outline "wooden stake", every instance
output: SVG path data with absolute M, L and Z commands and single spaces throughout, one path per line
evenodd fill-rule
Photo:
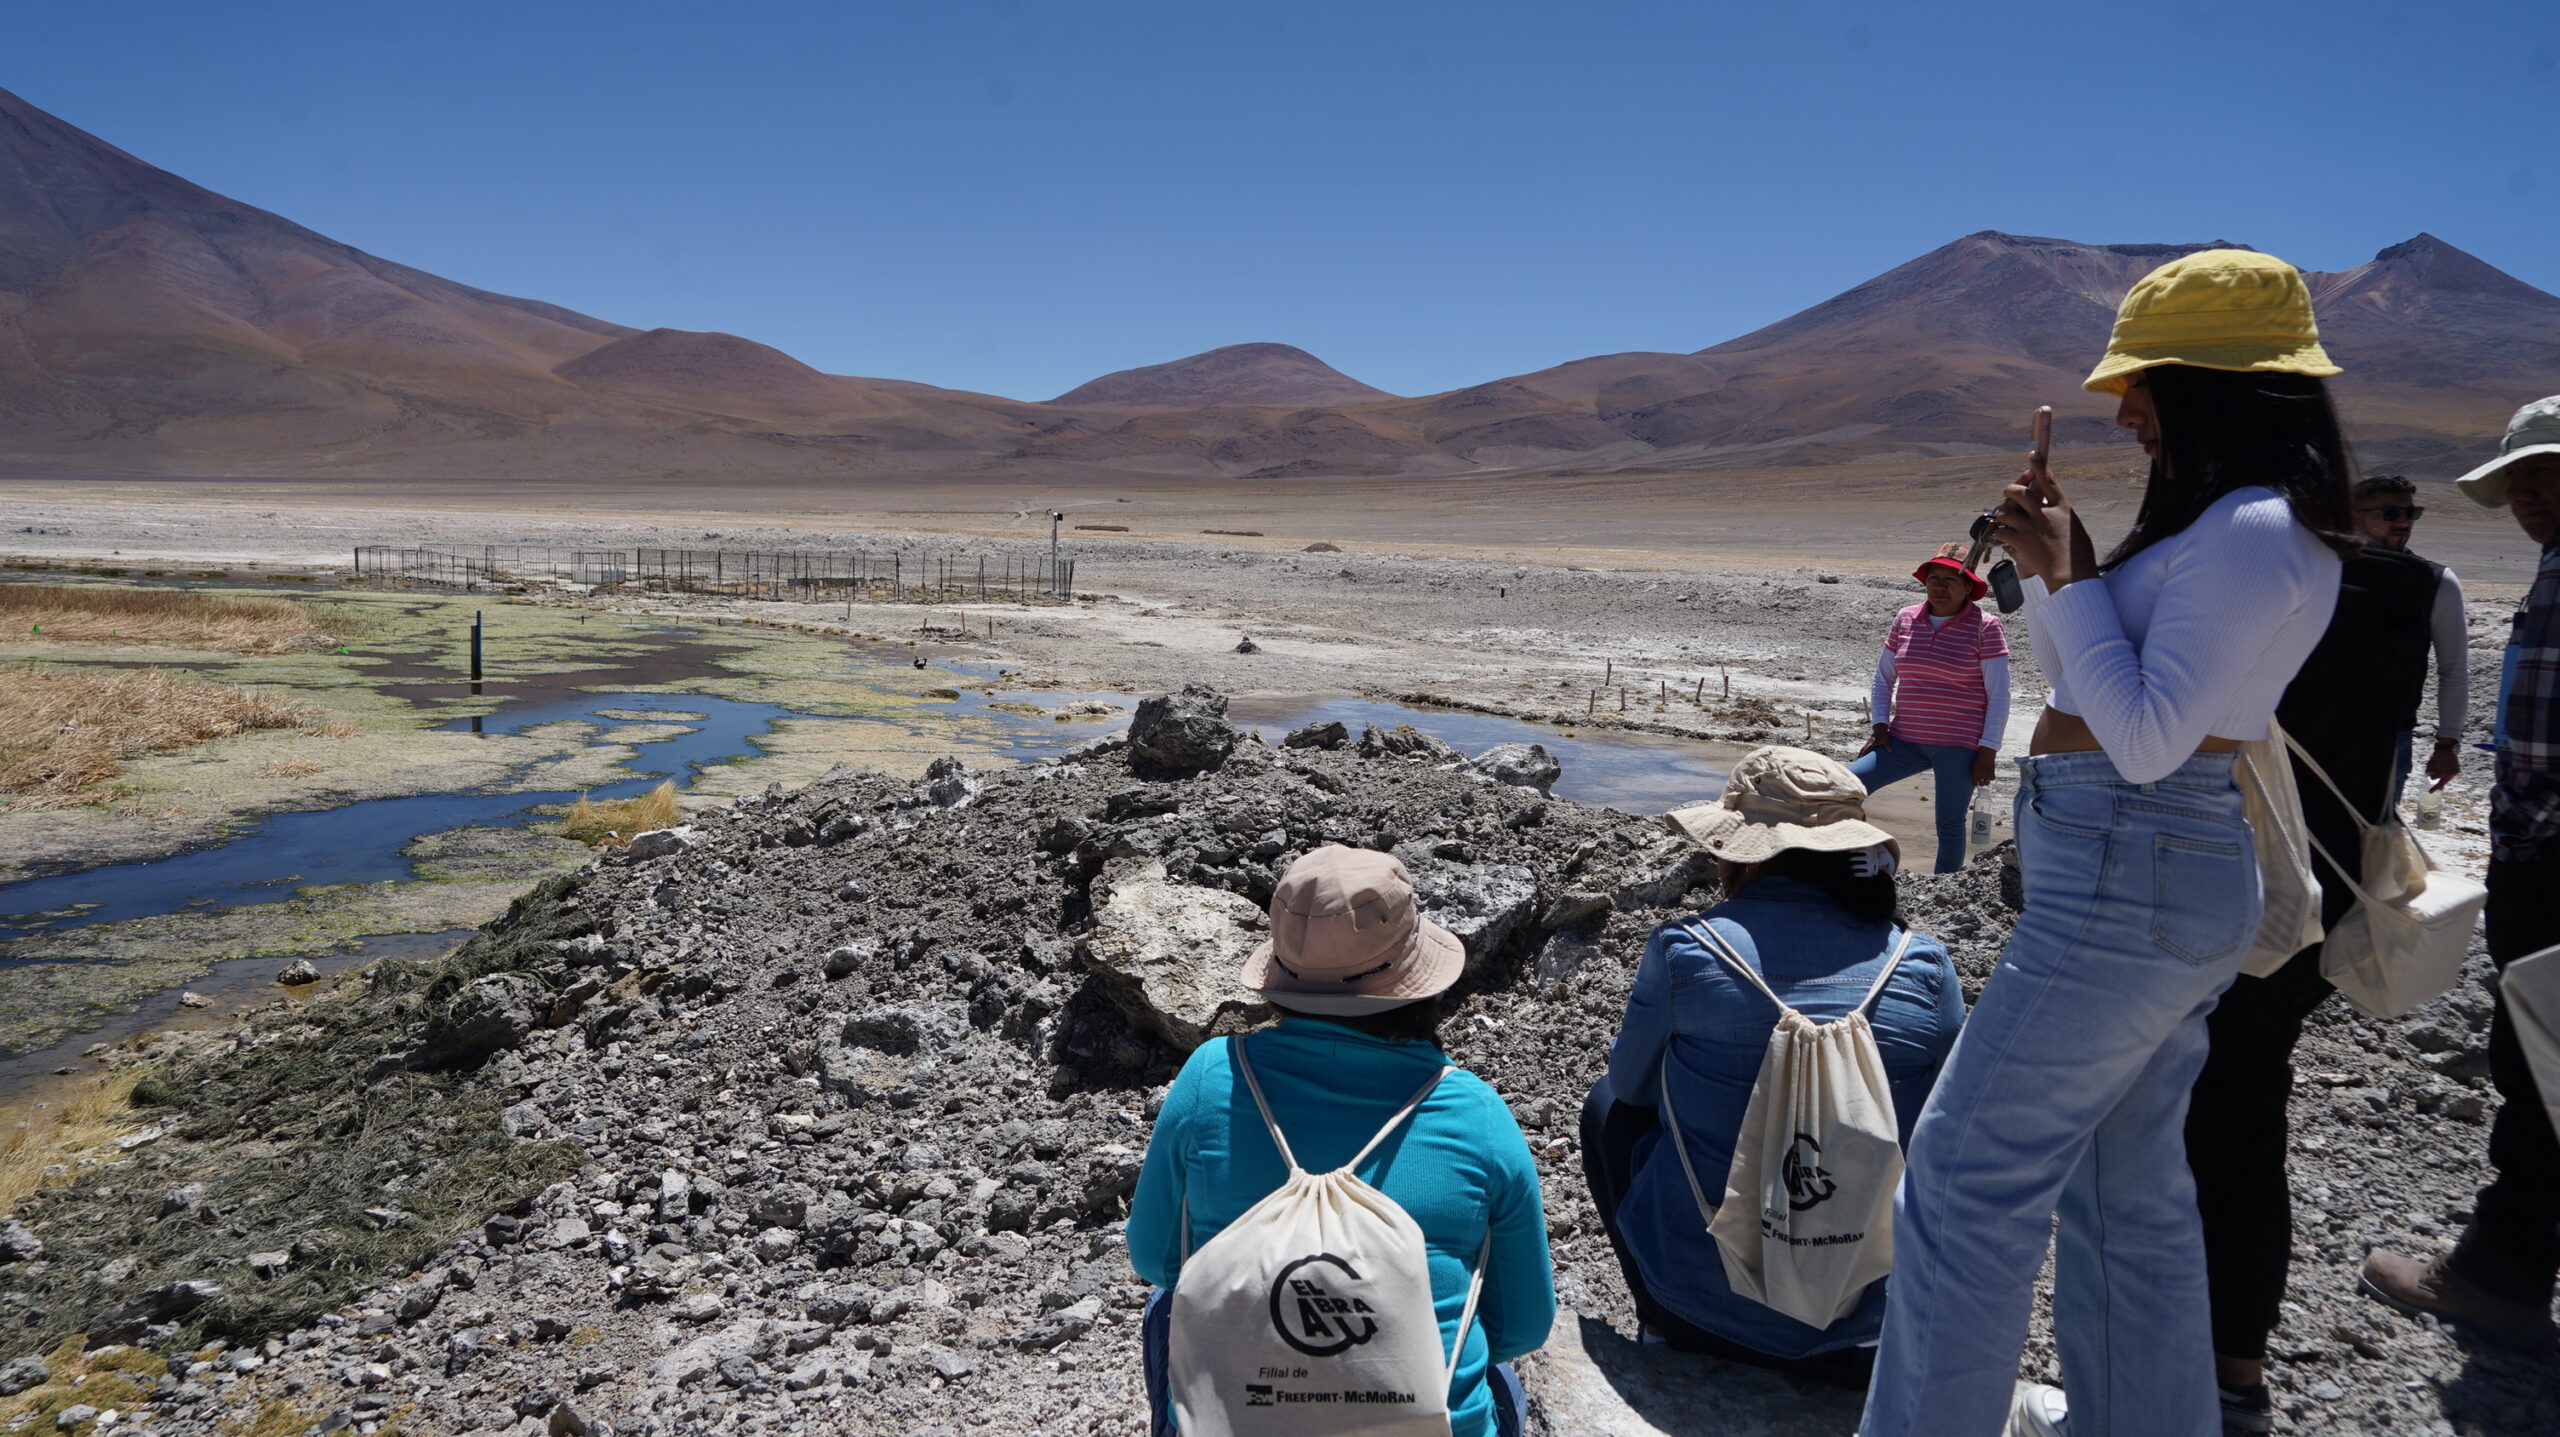
M 1724 666 L 1719 665 L 1719 671 L 1722 682 L 1722 697 L 1729 700 L 1731 691 L 1729 673 Z
M 1613 681 L 1614 665 L 1614 660 L 1606 660 L 1604 664 L 1604 686 Z
M 1703 704 L 1703 675 L 1697 681 L 1696 691 L 1693 695 L 1693 703 Z

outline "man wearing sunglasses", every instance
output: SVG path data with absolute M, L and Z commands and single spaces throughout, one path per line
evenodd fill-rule
M 2459 749 L 2468 707 L 2468 632 L 2462 592 L 2453 571 L 2427 561 L 2439 578 L 2430 624 L 2437 672 L 2437 711 L 2433 746 L 2424 768 L 2432 788 L 2441 789 L 2459 773 Z M 2415 522 L 2426 510 L 2416 502 L 2416 485 L 2405 477 L 2377 474 L 2360 481 L 2351 489 L 2351 505 L 2357 529 L 2377 546 L 2406 552 Z M 2396 809 L 2414 762 L 2413 733 L 2405 731 L 2400 740 L 2391 795 Z M 2414 710 L 2407 719 L 2413 731 L 2417 717 Z

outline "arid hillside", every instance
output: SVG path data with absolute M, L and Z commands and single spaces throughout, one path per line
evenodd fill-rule
M 0 91 L 0 464 L 41 472 L 528 481 L 1016 479 L 1047 483 L 1440 475 L 1661 474 L 1957 459 L 2016 449 L 2033 405 L 2055 403 L 2063 445 L 2112 443 L 2108 405 L 2077 390 L 2125 287 L 2192 244 L 2098 245 L 1985 231 L 1967 236 L 1775 324 L 1696 352 L 1607 354 L 1415 399 L 1386 394 L 1285 343 L 1245 343 L 1098 377 L 1045 404 L 825 372 L 739 335 L 627 327 L 540 302 L 485 292 L 376 257 L 185 181 Z M 2441 478 L 2468 466 L 2518 401 L 2560 389 L 2560 300 L 2424 233 L 2348 271 L 2310 273 L 2330 347 L 2349 371 L 2339 388 L 2366 460 Z

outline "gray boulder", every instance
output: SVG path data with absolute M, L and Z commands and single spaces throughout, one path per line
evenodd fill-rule
M 1089 1297 L 1048 1313 L 1033 1324 L 1019 1339 L 1020 1346 L 1027 1350 L 1046 1351 L 1054 1349 L 1089 1332 L 1099 1318 L 1103 1306 L 1099 1298 Z
M 1187 1052 L 1213 1034 L 1260 1021 L 1270 1010 L 1236 981 L 1235 969 L 1265 935 L 1268 923 L 1262 908 L 1231 892 L 1169 881 L 1163 866 L 1151 859 L 1122 859 L 1108 864 L 1095 882 L 1095 930 L 1087 942 L 1087 961 L 1109 997 L 1135 1023 Z
M 510 972 L 486 975 L 463 987 L 437 1020 L 429 1037 L 430 1046 L 448 1060 L 467 1060 L 514 1047 L 537 1028 L 552 1004 L 549 992 L 531 975 Z
M 1525 866 L 1504 864 L 1467 864 L 1410 854 L 1400 847 L 1398 854 L 1410 871 L 1424 916 L 1459 938 L 1466 948 L 1468 971 L 1474 971 L 1496 952 L 1517 926 L 1533 916 L 1538 895 L 1536 876 Z
M 134 1342 L 148 1325 L 180 1317 L 222 1296 L 225 1288 L 218 1281 L 200 1279 L 175 1282 L 151 1289 L 132 1301 L 104 1315 L 89 1330 L 88 1343 L 91 1347 Z
M 625 861 L 640 862 L 671 856 L 693 847 L 699 840 L 699 831 L 689 825 L 674 828 L 645 831 L 634 836 L 620 851 Z
M 1552 931 L 1579 927 L 1596 918 L 1603 918 L 1615 909 L 1615 904 L 1611 894 L 1586 890 L 1571 890 L 1560 895 L 1550 904 L 1539 922 Z
M 1283 748 L 1333 750 L 1343 748 L 1350 741 L 1347 726 L 1338 721 L 1319 721 L 1293 730 L 1283 740 Z
M 823 1087 L 857 1105 L 880 1101 L 905 1107 L 937 1083 L 941 1069 L 931 1053 L 957 1039 L 959 1024 L 940 1013 L 920 1007 L 887 1007 L 856 1015 L 834 1014 L 821 1018 L 817 1044 L 817 1074 Z
M 968 773 L 962 760 L 955 756 L 945 756 L 935 760 L 928 768 L 922 793 L 933 805 L 948 809 L 964 807 L 975 801 L 984 788 L 982 782 Z
M 20 1221 L 11 1218 L 0 1229 L 0 1262 L 30 1261 L 42 1256 L 45 1250 L 44 1245 L 36 1235 Z
M 0 1396 L 14 1396 L 45 1383 L 51 1374 L 42 1357 L 26 1354 L 0 1368 Z
M 1407 724 L 1399 724 L 1392 730 L 1381 730 L 1375 723 L 1365 724 L 1357 749 L 1362 756 L 1371 758 L 1392 757 L 1440 764 L 1465 761 L 1467 757 L 1462 751 Z
M 1225 718 L 1228 697 L 1201 684 L 1187 684 L 1179 693 L 1154 695 L 1138 703 L 1127 737 L 1136 766 L 1166 776 L 1194 773 L 1219 766 L 1233 749 L 1239 736 Z
M 274 981 L 279 984 L 289 986 L 301 986 L 319 981 L 322 975 L 308 959 L 296 959 L 279 972 Z
M 1553 783 L 1561 776 L 1561 762 L 1540 744 L 1511 742 L 1495 745 L 1462 765 L 1462 771 L 1478 774 L 1503 784 L 1531 789 L 1544 796 L 1550 795 Z
M 1717 1433 L 1743 1437 L 1833 1437 L 1856 1428 L 1863 1396 L 1858 1390 L 1803 1383 L 1763 1369 L 1697 1358 L 1660 1345 L 1641 1345 L 1621 1337 L 1599 1319 L 1565 1311 L 1543 1348 L 1520 1361 L 1518 1372 L 1551 1437 L 1659 1437 L 1663 1434 Z

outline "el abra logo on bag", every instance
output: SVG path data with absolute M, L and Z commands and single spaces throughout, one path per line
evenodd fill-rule
M 1293 1349 L 1314 1358 L 1335 1357 L 1374 1340 L 1381 1331 L 1381 1312 L 1359 1292 L 1366 1279 L 1347 1260 L 1328 1252 L 1292 1261 L 1279 1272 L 1270 1289 L 1269 1310 L 1275 1332 Z M 1304 1404 L 1361 1405 L 1408 1405 L 1418 1402 L 1417 1393 L 1379 1388 L 1308 1388 L 1291 1385 L 1314 1375 L 1308 1366 L 1292 1364 L 1259 1366 L 1257 1380 L 1243 1383 L 1246 1408 Z
M 1269 1299 L 1272 1322 L 1279 1335 L 1292 1349 L 1316 1357 L 1332 1357 L 1373 1339 L 1379 1331 L 1378 1312 L 1366 1299 L 1337 1290 L 1342 1282 L 1362 1283 L 1361 1275 L 1345 1260 L 1327 1252 L 1295 1260 L 1282 1269 L 1273 1283 Z

